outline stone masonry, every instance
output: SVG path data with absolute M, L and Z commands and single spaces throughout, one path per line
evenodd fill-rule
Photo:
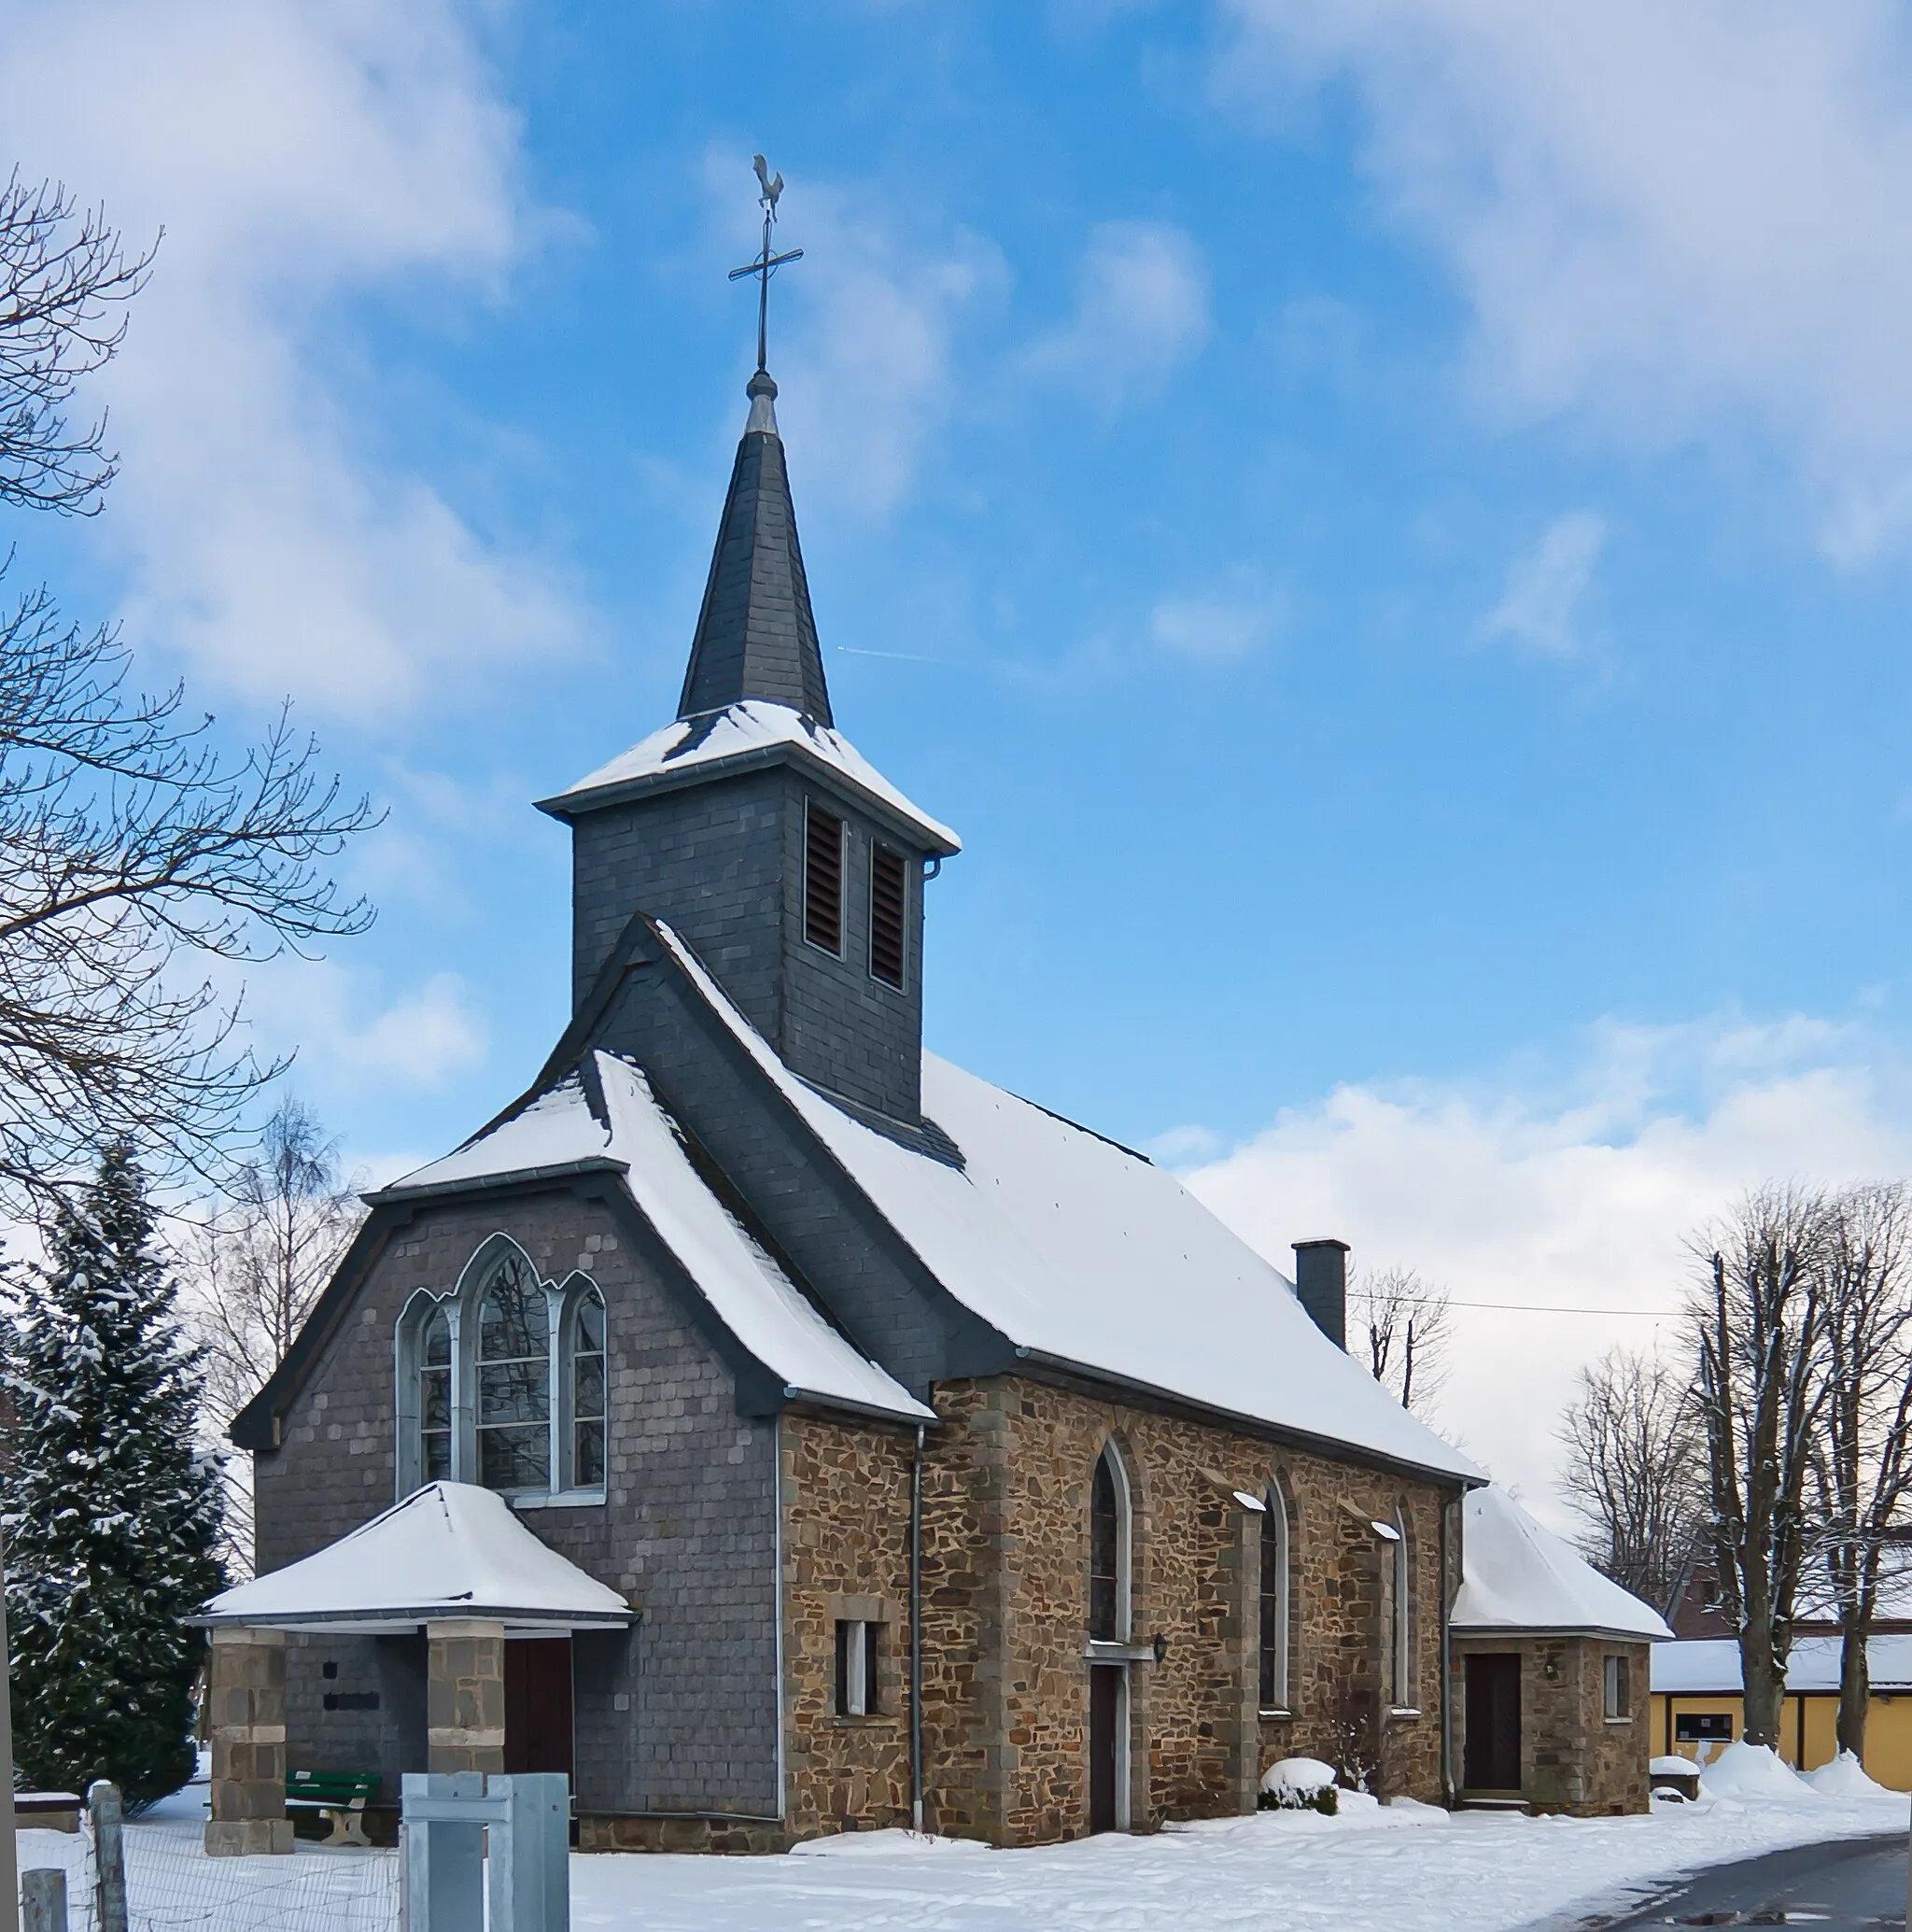
M 1279 1756 L 1363 1756 L 1380 1790 L 1441 1802 L 1439 1562 L 1444 1489 L 1023 1378 L 940 1386 L 925 1456 L 923 1587 L 926 1822 L 932 1829 L 1012 1845 L 1073 1838 L 1087 1830 L 1088 1667 L 1086 1657 L 1090 1482 L 1104 1442 L 1117 1441 L 1133 1488 L 1133 1636 L 1138 1648 L 1164 1639 L 1163 1660 L 1130 1664 L 1129 1812 L 1132 1828 L 1253 1809 L 1259 1772 Z M 907 1685 L 908 1436 L 792 1417 L 784 1421 L 786 1642 L 791 1836 L 894 1825 L 909 1815 L 907 1710 L 888 1681 Z M 1291 1502 L 1293 1698 L 1286 1714 L 1257 1712 L 1259 1522 L 1230 1492 L 1262 1493 L 1276 1475 Z M 1413 1705 L 1397 1713 L 1380 1710 L 1388 1572 L 1371 1520 L 1407 1518 L 1414 1586 Z M 833 1716 L 834 1621 L 849 1605 L 885 1605 L 879 1714 L 862 1721 Z
M 484 1619 L 456 1619 L 429 1623 L 428 1708 L 429 1770 L 433 1773 L 503 1772 L 505 1766 L 504 1626 Z
M 293 1830 L 285 1807 L 286 1752 L 286 1634 L 281 1630 L 226 1627 L 211 1632 L 208 1682 L 209 1727 L 212 1754 L 210 1816 L 204 1836 L 208 1856 L 292 1853 Z

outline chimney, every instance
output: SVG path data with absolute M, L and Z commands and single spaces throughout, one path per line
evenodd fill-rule
M 1296 1260 L 1296 1286 L 1300 1304 L 1316 1325 L 1338 1347 L 1346 1348 L 1346 1258 L 1350 1246 L 1337 1239 L 1326 1238 L 1293 1244 Z

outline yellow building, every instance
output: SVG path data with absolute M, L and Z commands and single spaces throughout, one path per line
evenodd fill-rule
M 1656 1643 L 1652 1655 L 1652 1744 L 1654 1755 L 1680 1755 L 1704 1764 L 1744 1731 L 1737 1643 L 1728 1638 Z M 1791 1657 L 1778 1745 L 1780 1756 L 1796 1770 L 1812 1770 L 1835 1756 L 1840 1642 L 1837 1637 L 1813 1636 L 1796 1639 Z M 1912 1635 L 1876 1635 L 1867 1646 L 1872 1689 L 1863 1761 L 1868 1776 L 1892 1789 L 1912 1790 Z

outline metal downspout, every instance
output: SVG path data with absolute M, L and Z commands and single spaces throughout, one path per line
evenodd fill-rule
M 912 1471 L 911 1502 L 909 1605 L 910 1633 L 911 1810 L 913 1829 L 921 1834 L 924 1827 L 924 1807 L 921 1694 L 921 1489 L 924 1424 L 917 1424 Z
M 781 1478 L 782 1417 L 780 1410 L 772 1416 L 774 1643 L 776 1731 L 775 1772 L 777 1788 L 775 1811 L 777 1822 L 784 1823 L 787 1817 L 786 1766 L 786 1714 L 784 1640 L 785 1601 L 783 1565 L 783 1495 Z

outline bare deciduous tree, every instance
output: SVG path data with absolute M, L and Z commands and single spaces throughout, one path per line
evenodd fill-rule
M 1426 1282 L 1412 1269 L 1391 1268 L 1357 1276 L 1349 1294 L 1350 1330 L 1365 1347 L 1372 1375 L 1406 1407 L 1425 1414 L 1444 1379 L 1451 1318 L 1447 1290 Z
M 192 953 L 244 962 L 365 928 L 370 910 L 338 894 L 323 865 L 374 815 L 316 771 L 315 748 L 281 721 L 260 744 L 229 756 L 213 748 L 206 720 L 186 716 L 179 688 L 153 698 L 128 690 L 129 658 L 114 634 L 64 623 L 43 589 L 0 612 L 0 1212 L 32 1213 L 90 1172 L 99 1148 L 122 1145 L 158 1188 L 209 1170 L 260 1085 L 278 1072 L 234 1043 L 236 1007 L 190 963 Z M 0 503 L 82 513 L 95 507 L 114 471 L 99 428 L 72 431 L 63 413 L 77 381 L 113 355 L 125 326 L 119 309 L 143 284 L 151 254 L 131 259 L 97 213 L 77 213 L 63 189 L 22 187 L 17 176 L 0 194 Z
M 1826 1279 L 1835 1217 L 1822 1193 L 1771 1185 L 1749 1194 L 1727 1220 L 1693 1244 L 1705 1276 L 1689 1300 L 1688 1314 L 1698 1354 L 1697 1400 L 1708 1447 L 1711 1539 L 1722 1608 L 1736 1632 L 1741 1660 L 1745 1738 L 1752 1743 L 1774 1745 L 1797 1606 L 1812 1540 L 1810 1485 L 1828 1386 L 1821 1369 L 1830 1316 Z
M 1616 1348 L 1580 1373 L 1581 1393 L 1567 1411 L 1559 1435 L 1568 1457 L 1560 1488 L 1586 1527 L 1581 1547 L 1596 1567 L 1666 1615 L 1684 1587 L 1704 1530 L 1708 1502 L 1706 1445 L 1689 1374 L 1647 1352 Z
M 288 1096 L 266 1122 L 255 1155 L 239 1165 L 226 1197 L 189 1228 L 182 1245 L 188 1266 L 186 1313 L 204 1352 L 206 1415 L 221 1431 L 281 1362 L 365 1217 L 354 1186 L 340 1177 L 337 1142 L 329 1140 L 314 1113 Z M 250 1567 L 252 1523 L 249 1471 L 229 1464 L 228 1531 L 236 1558 Z
M 104 449 L 104 418 L 78 431 L 69 426 L 65 413 L 79 380 L 104 365 L 118 349 L 125 329 L 124 304 L 144 286 L 154 251 L 131 256 L 98 209 L 80 211 L 63 187 L 49 183 L 29 186 L 15 173 L 0 193 L 0 502 L 85 515 L 97 510 L 117 464 Z
M 1818 1539 L 1842 1636 L 1837 1738 L 1839 1749 L 1862 1755 L 1870 1692 L 1866 1648 L 1876 1613 L 1884 1554 L 1912 1489 L 1912 1208 L 1903 1184 L 1880 1184 L 1849 1189 L 1835 1200 L 1826 1262 L 1825 1395 L 1815 1471 L 1818 1491 Z

